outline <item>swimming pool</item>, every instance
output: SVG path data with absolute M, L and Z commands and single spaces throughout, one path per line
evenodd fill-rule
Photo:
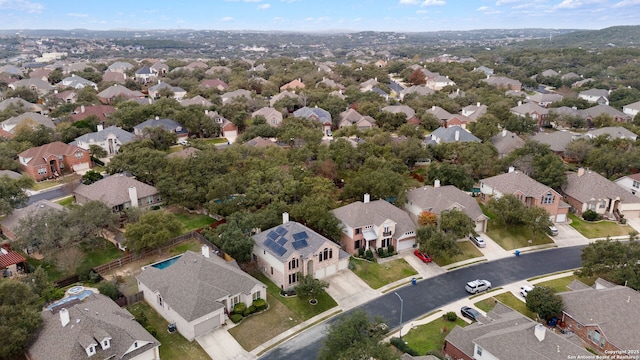
M 73 294 L 66 297 L 54 303 L 47 307 L 49 311 L 57 307 L 61 306 L 74 300 L 82 300 L 87 297 L 94 294 L 94 291 L 89 289 L 85 289 L 81 286 L 77 286 L 70 289 L 74 289 Z
M 162 269 L 164 269 L 172 265 L 176 262 L 177 262 L 181 255 L 180 255 L 167 259 L 161 261 L 150 265 L 151 266 L 155 268 Z

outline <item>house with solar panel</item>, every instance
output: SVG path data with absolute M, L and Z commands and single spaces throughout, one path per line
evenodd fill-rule
M 282 289 L 287 289 L 296 286 L 301 276 L 311 275 L 317 279 L 322 279 L 348 268 L 349 254 L 342 250 L 339 245 L 314 231 L 304 225 L 294 221 L 289 221 L 289 213 L 283 213 L 283 224 L 251 236 L 254 241 L 252 258 L 262 272 L 271 280 Z

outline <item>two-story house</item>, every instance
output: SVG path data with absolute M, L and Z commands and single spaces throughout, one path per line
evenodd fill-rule
M 33 147 L 18 154 L 18 159 L 24 173 L 28 174 L 34 181 L 39 181 L 60 176 L 70 173 L 91 168 L 90 154 L 88 150 L 83 149 L 77 146 L 69 145 L 58 141 L 47 144 L 37 147 Z
M 109 157 L 117 154 L 121 146 L 125 144 L 136 140 L 135 135 L 120 128 L 115 126 L 111 126 L 106 128 L 99 124 L 97 127 L 98 132 L 88 133 L 75 138 L 74 145 L 86 150 L 90 150 L 90 145 L 96 145 L 105 150 Z
M 550 220 L 557 223 L 562 223 L 567 221 L 567 216 L 569 209 L 569 205 L 564 202 L 561 194 L 550 187 L 540 183 L 510 166 L 509 172 L 480 180 L 480 185 L 481 199 L 485 204 L 493 197 L 499 198 L 507 194 L 511 194 L 515 196 L 527 207 L 535 206 L 543 208 L 549 213 Z
M 290 221 L 288 213 L 283 213 L 283 224 L 266 230 L 252 236 L 254 243 L 252 258 L 262 272 L 271 280 L 282 289 L 296 287 L 301 276 L 310 275 L 318 279 L 322 279 L 348 268 L 349 254 L 340 249 L 339 245 L 298 222 Z
M 341 223 L 342 228 L 341 243 L 344 250 L 351 254 L 357 254 L 360 249 L 375 251 L 379 248 L 386 248 L 391 245 L 396 251 L 400 251 L 413 248 L 416 242 L 415 226 L 408 213 L 382 199 L 371 201 L 369 194 L 364 194 L 364 201 L 358 201 L 333 210 L 333 214 Z

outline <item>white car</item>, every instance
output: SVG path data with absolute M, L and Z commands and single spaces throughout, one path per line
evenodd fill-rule
M 533 291 L 533 287 L 528 285 L 525 285 L 520 288 L 520 293 L 524 299 L 527 295 L 532 289 Z
M 474 294 L 491 289 L 491 285 L 490 281 L 477 279 L 469 282 L 465 285 L 465 290 L 469 293 Z

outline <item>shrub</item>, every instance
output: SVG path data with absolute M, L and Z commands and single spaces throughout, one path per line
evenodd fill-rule
M 256 312 L 256 307 L 252 305 L 248 307 L 247 307 L 243 313 L 243 314 L 245 317 L 255 312 Z
M 245 303 L 239 302 L 241 303 L 236 304 L 233 309 L 233 313 L 239 314 L 243 314 L 247 307 Z
M 386 251 L 387 250 L 383 251 L 383 253 L 381 257 L 384 258 L 388 257 L 391 255 Z
M 157 336 L 157 332 L 155 328 L 150 325 L 147 325 L 143 327 L 147 330 L 153 337 L 155 337 Z
M 232 322 L 237 324 L 238 323 L 243 319 L 243 316 L 241 314 L 235 313 L 230 316 L 230 319 Z
M 359 248 L 358 250 L 358 254 L 360 257 L 364 257 L 365 253 L 365 249 L 363 248 Z
M 114 283 L 110 281 L 103 281 L 98 284 L 97 287 L 100 293 L 112 299 L 112 300 L 116 300 L 120 297 L 122 296 L 115 283 Z
M 265 300 L 263 299 L 257 299 L 253 301 L 252 306 L 254 306 L 255 307 L 257 311 L 265 310 L 267 308 L 267 304 Z
M 390 255 L 393 255 L 395 252 L 394 246 L 393 245 L 389 245 L 388 247 L 388 251 Z
M 50 287 L 52 288 L 47 289 L 43 292 L 42 296 L 45 302 L 47 302 L 62 299 L 65 295 L 65 291 L 62 289 L 54 287 Z
M 586 211 L 585 211 L 582 216 L 585 221 L 594 221 L 598 219 L 599 217 L 599 215 L 594 211 L 590 209 Z
M 368 249 L 367 251 L 366 249 L 366 253 L 365 257 L 368 259 L 373 259 L 373 254 L 372 250 Z
M 442 316 L 448 321 L 452 322 L 456 321 L 458 318 L 457 314 L 454 312 L 448 312 Z
M 390 341 L 390 343 L 396 347 L 399 350 L 410 355 L 415 356 L 419 356 L 419 354 L 416 350 L 412 348 L 402 340 L 399 338 L 393 337 Z
M 383 257 L 384 249 L 382 248 L 378 248 L 377 250 L 378 256 Z

